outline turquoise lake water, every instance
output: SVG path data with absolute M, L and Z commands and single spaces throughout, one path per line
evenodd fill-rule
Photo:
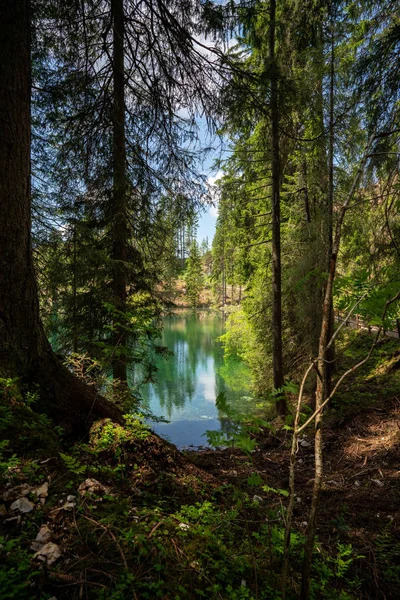
M 249 396 L 251 378 L 248 369 L 240 362 L 233 360 L 224 360 L 222 344 L 216 339 L 223 333 L 223 314 L 216 312 L 201 312 L 195 313 L 186 311 L 174 316 L 165 317 L 161 344 L 174 353 L 169 359 L 155 358 L 157 368 L 156 381 L 143 387 L 142 392 L 144 404 L 154 415 L 168 419 L 169 423 L 150 423 L 153 430 L 181 448 L 208 446 L 205 430 L 218 430 L 229 431 L 232 426 L 232 414 L 247 414 L 254 401 Z M 221 410 L 221 403 L 227 406 L 226 410 Z

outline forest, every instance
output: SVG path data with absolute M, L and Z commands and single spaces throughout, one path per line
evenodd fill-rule
M 400 42 L 400 1 L 383 0 L 0 0 L 0 600 L 310 600 L 396 600 L 400 586 Z

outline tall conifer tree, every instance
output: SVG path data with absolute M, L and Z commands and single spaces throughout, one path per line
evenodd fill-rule
M 40 404 L 46 412 L 76 435 L 87 429 L 91 419 L 97 416 L 121 418 L 119 410 L 104 400 L 95 391 L 73 376 L 56 358 L 45 336 L 39 315 L 38 297 L 32 258 L 31 225 L 30 148 L 31 121 L 30 112 L 31 82 L 31 59 L 30 50 L 31 28 L 30 0 L 18 2 L 4 0 L 0 6 L 0 21 L 4 30 L 0 41 L 0 85 L 2 92 L 0 99 L 0 129 L 2 141 L 0 152 L 0 310 L 0 365 L 4 373 L 10 376 L 19 376 L 23 382 L 40 384 Z

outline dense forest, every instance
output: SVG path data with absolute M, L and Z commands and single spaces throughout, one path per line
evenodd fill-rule
M 400 576 L 400 346 L 400 48 L 399 1 L 389 0 L 0 0 L 0 599 L 56 600 L 67 599 L 261 600 L 276 599 L 398 599 Z M 169 419 L 191 405 L 198 421 L 216 418 L 217 431 L 201 429 L 208 442 L 189 451 L 157 434 L 167 424 L 150 399 L 156 394 Z M 215 229 L 201 241 L 199 223 L 210 210 L 218 213 Z

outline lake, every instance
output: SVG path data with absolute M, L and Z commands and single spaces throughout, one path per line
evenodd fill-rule
M 233 360 L 224 360 L 222 344 L 216 339 L 224 332 L 223 313 L 213 311 L 199 312 L 182 311 L 178 314 L 164 317 L 164 327 L 160 343 L 174 353 L 169 359 L 158 357 L 154 358 L 157 367 L 156 382 L 143 386 L 142 393 L 144 404 L 154 415 L 168 419 L 169 423 L 150 422 L 152 429 L 158 434 L 181 448 L 207 446 L 207 438 L 204 433 L 208 430 L 220 430 L 228 432 L 234 427 L 232 414 L 248 414 L 250 406 L 254 405 L 253 399 L 249 398 L 251 379 L 250 371 L 243 363 Z

